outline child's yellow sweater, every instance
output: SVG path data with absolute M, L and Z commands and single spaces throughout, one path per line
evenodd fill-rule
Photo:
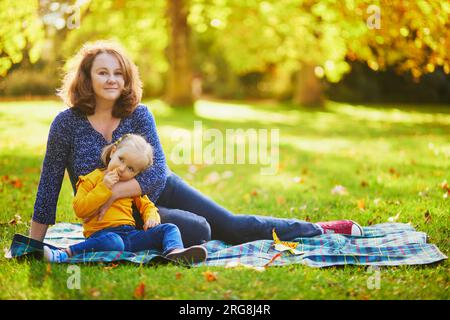
M 149 199 L 146 195 L 134 197 L 124 198 L 115 201 L 107 211 L 101 221 L 97 221 L 97 216 L 86 223 L 83 223 L 84 236 L 87 238 L 95 232 L 106 228 L 124 225 L 130 225 L 135 226 L 135 222 L 133 218 L 132 209 L 133 200 L 141 215 L 145 223 L 150 217 L 160 222 L 160 217 L 157 208 Z M 97 169 L 85 176 L 80 176 L 76 185 L 77 192 L 73 202 L 73 207 L 77 216 L 82 219 L 87 218 L 102 206 L 112 196 L 112 192 L 103 182 L 104 170 Z

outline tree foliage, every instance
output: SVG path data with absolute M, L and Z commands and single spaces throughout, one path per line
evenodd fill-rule
M 443 1 L 431 1 L 419 0 L 415 1 L 331 0 L 320 1 L 306 0 L 251 0 L 247 1 L 235 0 L 195 0 L 192 7 L 190 20 L 195 31 L 214 41 L 217 51 L 222 52 L 233 69 L 240 74 L 258 70 L 266 70 L 267 66 L 273 64 L 288 70 L 295 70 L 305 64 L 317 66 L 316 73 L 319 77 L 324 76 L 331 82 L 338 82 L 344 73 L 349 71 L 348 60 L 364 60 L 373 70 L 394 66 L 401 72 L 410 70 L 416 78 L 427 72 L 433 72 L 437 66 L 442 66 L 446 73 L 450 73 L 449 64 L 450 27 L 449 23 L 450 3 Z M 371 27 L 370 20 L 377 13 L 369 8 L 379 9 L 380 29 Z
M 274 75 L 271 86 L 276 87 L 291 82 L 293 75 L 304 69 L 316 79 L 325 78 L 331 82 L 338 82 L 350 69 L 350 61 L 362 61 L 375 71 L 393 68 L 400 73 L 410 72 L 416 79 L 440 67 L 445 73 L 450 74 L 450 5 L 448 1 L 414 0 L 240 0 L 185 0 L 192 44 L 190 54 L 195 66 L 202 74 L 214 74 L 219 82 L 221 72 L 234 77 L 261 73 Z M 65 31 L 64 38 L 59 48 L 65 58 L 72 56 L 84 42 L 100 39 L 115 39 L 121 42 L 139 66 L 146 89 L 162 90 L 173 61 L 168 61 L 168 48 L 174 35 L 170 33 L 167 9 L 168 0 L 136 1 L 114 0 L 76 0 L 82 4 L 80 25 L 76 28 Z M 4 74 L 13 64 L 21 61 L 25 51 L 32 62 L 38 59 L 45 33 L 40 17 L 38 0 L 10 1 L 0 0 L 0 73 Z M 52 3 L 61 3 L 76 2 L 67 0 Z
M 27 52 L 29 59 L 32 63 L 36 62 L 40 56 L 45 35 L 42 21 L 38 15 L 39 4 L 39 0 L 12 1 L 4 0 L 0 0 L 0 76 L 5 76 L 12 65 L 21 62 L 24 56 L 24 51 Z

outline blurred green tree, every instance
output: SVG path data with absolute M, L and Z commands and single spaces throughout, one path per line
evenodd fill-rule
M 351 69 L 350 62 L 362 61 L 373 70 L 395 69 L 399 73 L 409 72 L 416 79 L 439 68 L 450 74 L 450 27 L 449 23 L 450 5 L 448 1 L 404 0 L 265 0 L 160 0 L 144 1 L 102 0 L 40 1 L 34 0 L 12 1 L 0 0 L 1 17 L 0 22 L 0 72 L 4 75 L 11 66 L 21 60 L 26 51 L 32 62 L 37 60 L 45 34 L 42 22 L 54 24 L 59 31 L 53 38 L 59 41 L 58 48 L 64 58 L 70 57 L 87 41 L 107 38 L 120 40 L 138 66 L 144 79 L 145 95 L 164 94 L 173 105 L 189 105 L 192 101 L 192 81 L 200 74 L 220 87 L 225 79 L 235 83 L 234 88 L 239 87 L 241 81 L 263 82 L 256 90 L 273 92 L 280 95 L 288 93 L 296 103 L 306 105 L 320 105 L 323 101 L 323 79 L 336 84 Z M 72 23 L 62 14 L 69 4 L 80 6 L 79 23 Z M 39 13 L 45 3 L 49 6 L 48 14 Z
M 38 60 L 41 53 L 45 35 L 43 27 L 43 23 L 38 13 L 39 5 L 39 0 L 34 0 L 16 1 L 0 0 L 0 76 L 4 77 L 13 64 L 21 62 L 24 57 L 24 51 L 26 51 L 30 61 L 32 64 Z
M 293 100 L 299 104 L 314 105 L 321 104 L 323 100 L 320 79 L 324 77 L 331 82 L 338 82 L 344 74 L 350 71 L 349 61 L 359 60 L 365 62 L 372 70 L 383 70 L 391 66 L 399 72 L 411 72 L 417 80 L 423 73 L 432 72 L 438 67 L 442 67 L 446 73 L 450 73 L 450 29 L 449 23 L 450 5 L 447 1 L 403 0 L 394 1 L 352 0 L 327 0 L 318 2 L 313 0 L 247 0 L 195 0 L 192 5 L 190 20 L 194 30 L 214 43 L 215 50 L 222 53 L 227 62 L 236 73 L 243 74 L 255 71 L 263 72 L 270 70 L 277 77 L 279 85 L 289 84 L 294 77 Z

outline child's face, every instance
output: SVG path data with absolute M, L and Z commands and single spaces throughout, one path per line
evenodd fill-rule
M 101 53 L 94 60 L 91 70 L 91 75 L 92 85 L 96 98 L 97 99 L 101 99 L 109 101 L 114 101 L 119 98 L 124 88 L 124 78 L 123 71 L 119 62 L 115 56 L 107 53 Z
M 116 169 L 119 176 L 119 181 L 125 181 L 129 180 L 133 178 L 142 171 L 145 165 L 145 162 L 142 157 L 132 152 L 131 148 L 123 147 L 118 149 L 114 146 L 112 150 L 111 149 L 110 161 L 107 168 L 108 171 L 112 171 Z

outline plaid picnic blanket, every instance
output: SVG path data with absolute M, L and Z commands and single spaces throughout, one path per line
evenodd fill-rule
M 362 228 L 366 231 L 363 237 L 346 236 L 338 234 L 328 234 L 307 238 L 297 238 L 292 241 L 298 242 L 297 249 L 301 254 L 292 254 L 288 252 L 280 252 L 275 249 L 273 240 L 260 240 L 233 246 L 217 240 L 210 241 L 204 244 L 208 251 L 208 259 L 204 262 L 195 264 L 192 266 L 237 266 L 241 265 L 257 267 L 280 266 L 295 264 L 302 264 L 313 267 L 323 267 L 352 264 L 357 265 L 388 266 L 428 264 L 448 259 L 434 244 L 427 243 L 427 237 L 425 233 L 416 231 L 411 225 L 399 223 L 385 223 Z M 54 247 L 64 248 L 84 240 L 81 224 L 59 223 L 48 229 L 44 243 L 36 241 L 19 234 L 14 236 L 7 258 L 15 258 L 33 253 L 39 253 L 42 257 L 42 248 L 44 244 Z M 127 261 L 139 264 L 144 264 L 158 262 L 167 262 L 160 252 L 153 250 L 149 250 L 134 253 L 121 251 L 95 252 L 76 255 L 70 258 L 66 263 L 82 263 Z

